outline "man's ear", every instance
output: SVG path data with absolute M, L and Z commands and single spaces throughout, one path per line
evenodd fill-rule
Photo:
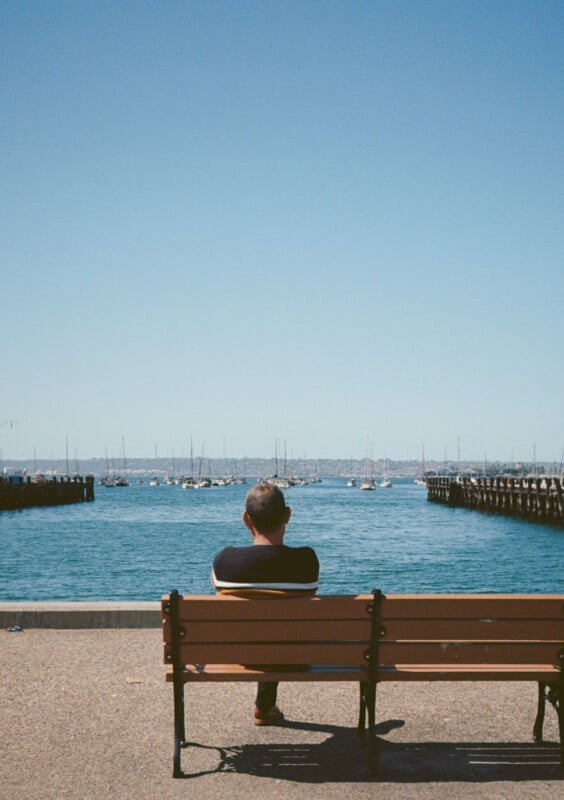
M 254 527 L 250 518 L 247 512 L 243 510 L 242 514 L 242 518 L 243 522 L 245 525 L 249 530 L 249 531 L 253 532 L 254 528 Z
M 286 507 L 285 524 L 288 524 L 289 521 L 291 516 L 291 508 L 288 506 Z

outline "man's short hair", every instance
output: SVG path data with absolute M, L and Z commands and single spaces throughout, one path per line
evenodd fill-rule
M 264 482 L 258 482 L 247 493 L 245 504 L 245 509 L 253 525 L 257 531 L 267 533 L 274 531 L 283 523 L 286 511 L 285 499 L 283 493 L 277 486 Z

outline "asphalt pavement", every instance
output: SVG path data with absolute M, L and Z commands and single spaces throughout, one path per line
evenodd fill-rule
M 440 683 L 382 684 L 378 690 L 379 775 L 371 776 L 365 753 L 356 740 L 357 688 L 354 684 L 280 684 L 279 703 L 287 718 L 283 727 L 255 727 L 252 722 L 253 684 L 212 684 L 186 687 L 187 738 L 194 744 L 182 751 L 183 779 L 172 779 L 172 686 L 165 683 L 160 628 L 65 628 L 23 627 L 20 631 L 0 630 L 0 795 L 3 800 L 108 800 L 115 797 L 136 800 L 172 800 L 178 798 L 248 800 L 257 796 L 265 800 L 330 800 L 460 798 L 556 799 L 563 796 L 562 774 L 559 769 L 557 714 L 548 706 L 543 747 L 532 742 L 532 727 L 536 710 L 536 685 L 524 683 Z

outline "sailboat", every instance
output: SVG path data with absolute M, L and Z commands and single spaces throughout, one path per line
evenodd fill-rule
M 108 487 L 112 487 L 115 485 L 112 476 L 111 478 L 111 473 L 110 466 L 108 458 L 107 449 L 105 452 L 105 471 L 103 475 L 99 481 L 100 485 Z
M 184 478 L 181 484 L 183 489 L 195 488 L 194 471 L 193 445 L 192 436 L 190 439 L 190 476 Z
M 351 467 L 350 465 L 351 476 L 347 482 L 347 487 L 356 487 L 357 484 L 354 476 L 353 461 L 351 457 Z
M 383 476 L 381 481 L 379 485 L 382 488 L 391 488 L 393 484 L 391 480 L 387 477 L 388 465 L 388 460 L 386 457 L 385 462 L 385 466 Z
M 287 466 L 286 465 L 286 442 L 284 446 L 284 476 L 280 476 L 278 473 L 278 440 L 275 440 L 275 469 L 273 474 L 265 479 L 265 482 L 275 486 L 281 489 L 291 489 L 292 483 L 286 475 Z
M 129 483 L 127 467 L 127 462 L 125 452 L 125 448 L 124 437 L 122 437 L 122 446 L 123 468 L 123 474 L 116 476 L 114 481 L 114 485 L 121 487 L 129 486 Z
M 375 489 L 375 483 L 374 479 L 370 475 L 368 455 L 367 453 L 365 460 L 364 475 L 361 481 L 360 485 L 360 489 L 364 491 L 369 491 Z
M 413 482 L 417 485 L 426 486 L 425 473 L 425 449 L 423 445 L 422 455 L 421 472 L 420 477 L 416 478 Z

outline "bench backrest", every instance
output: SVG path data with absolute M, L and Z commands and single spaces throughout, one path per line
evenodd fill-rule
M 280 665 L 362 665 L 373 659 L 382 669 L 389 665 L 560 665 L 564 659 L 564 595 L 454 595 L 450 594 L 380 595 L 377 591 L 374 595 L 265 598 L 249 598 L 213 596 L 177 596 L 180 663 L 184 665 L 217 664 Z M 162 598 L 165 663 L 173 661 L 173 626 L 170 610 L 171 595 Z
M 182 664 L 218 664 L 281 665 L 293 664 L 360 665 L 364 663 L 371 642 L 372 624 L 371 606 L 372 595 L 351 596 L 282 597 L 244 598 L 229 596 L 178 596 L 178 624 L 180 628 L 180 660 Z M 170 663 L 172 658 L 173 626 L 169 607 L 170 595 L 162 599 L 165 662 Z

